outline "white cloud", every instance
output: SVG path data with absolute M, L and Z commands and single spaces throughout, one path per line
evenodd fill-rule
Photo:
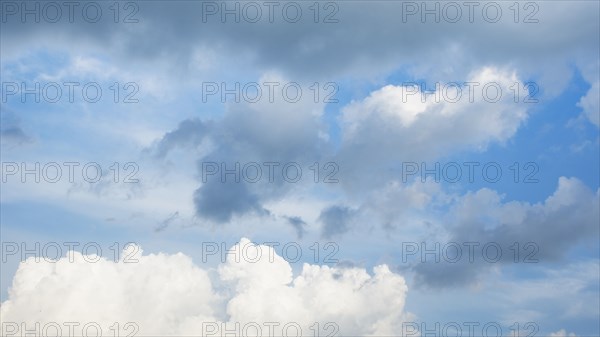
M 550 333 L 549 337 L 575 337 L 577 336 L 573 333 L 566 334 L 568 333 L 564 330 L 566 329 L 562 329 L 558 331 L 553 333 Z
M 522 82 L 514 72 L 496 68 L 485 67 L 475 71 L 458 85 L 471 82 L 470 86 L 461 87 L 459 96 L 454 95 L 459 92 L 453 84 L 439 83 L 439 89 L 421 99 L 422 89 L 412 86 L 387 86 L 374 92 L 362 101 L 354 101 L 343 108 L 341 117 L 343 141 L 339 156 L 340 166 L 345 168 L 341 181 L 356 183 L 362 181 L 367 189 L 379 186 L 377 180 L 383 183 L 387 180 L 385 175 L 374 176 L 363 174 L 376 169 L 393 167 L 401 162 L 424 161 L 436 159 L 467 150 L 484 150 L 490 143 L 504 143 L 512 137 L 528 117 L 528 109 L 531 105 L 523 102 L 527 93 Z M 519 93 L 515 92 L 517 86 L 521 88 Z M 501 97 L 495 97 L 499 91 Z
M 598 81 L 594 83 L 585 96 L 583 96 L 577 104 L 578 107 L 582 108 L 585 115 L 590 121 L 592 123 L 597 126 L 600 126 L 600 83 Z
M 482 147 L 493 141 L 505 141 L 512 136 L 527 117 L 526 105 L 514 103 L 515 94 L 511 86 L 524 86 L 514 73 L 499 69 L 486 67 L 472 73 L 465 82 L 477 83 L 472 92 L 467 86 L 458 90 L 452 84 L 440 83 L 440 89 L 422 99 L 423 91 L 417 87 L 388 85 L 374 92 L 363 101 L 353 102 L 343 109 L 344 138 L 346 142 L 357 142 L 365 140 L 357 137 L 389 137 L 397 145 L 408 145 L 414 142 L 420 152 L 430 152 L 434 149 L 453 150 L 468 146 Z M 501 93 L 496 103 L 496 90 L 499 86 Z M 519 102 L 523 101 L 525 95 L 522 91 L 518 97 Z M 379 127 L 380 132 L 373 132 L 375 126 Z
M 134 322 L 139 328 L 137 335 L 192 335 L 207 334 L 209 328 L 235 328 L 235 323 L 240 323 L 240 330 L 254 322 L 262 328 L 262 334 L 267 336 L 269 322 L 277 322 L 276 332 L 288 323 L 300 326 L 304 335 L 312 334 L 311 326 L 318 322 L 322 331 L 328 321 L 336 324 L 327 327 L 329 331 L 339 326 L 339 334 L 366 335 L 385 335 L 398 334 L 403 320 L 412 318 L 404 310 L 407 287 L 402 276 L 392 273 L 386 265 L 376 266 L 372 277 L 364 269 L 354 268 L 344 269 L 305 264 L 299 276 L 293 278 L 291 266 L 268 246 L 256 246 L 245 238 L 230 250 L 242 257 L 236 262 L 235 254 L 228 254 L 228 260 L 216 270 L 206 270 L 194 264 L 190 258 L 180 253 L 172 255 L 158 254 L 143 255 L 141 250 L 129 258 L 138 259 L 138 263 L 113 262 L 101 258 L 97 263 L 91 263 L 78 253 L 72 253 L 54 263 L 41 260 L 38 264 L 31 258 L 20 264 L 7 300 L 0 309 L 5 335 L 13 326 L 9 322 L 25 323 L 29 330 L 39 321 L 42 329 L 50 322 L 56 322 L 65 329 L 64 322 L 79 322 L 76 333 L 88 322 L 97 322 L 106 333 L 114 323 Z

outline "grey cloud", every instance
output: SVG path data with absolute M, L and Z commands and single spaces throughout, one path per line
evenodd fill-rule
M 33 142 L 32 138 L 25 134 L 25 133 L 20 127 L 14 126 L 13 127 L 9 127 L 5 129 L 0 130 L 0 139 L 2 144 L 6 144 L 10 146 L 18 146 Z
M 420 287 L 441 288 L 446 288 L 461 287 L 475 283 L 481 275 L 481 271 L 483 267 L 480 263 L 474 264 L 465 259 L 462 259 L 455 263 L 436 263 L 432 262 L 415 264 L 412 268 L 415 273 L 415 284 Z
M 150 151 L 155 153 L 158 158 L 164 158 L 168 152 L 175 148 L 193 148 L 206 140 L 212 145 L 210 153 L 198 158 L 198 168 L 202 176 L 203 163 L 210 162 L 220 165 L 225 164 L 226 169 L 233 169 L 237 164 L 241 167 L 248 163 L 255 163 L 262 167 L 262 176 L 257 183 L 247 183 L 243 178 L 237 183 L 232 175 L 228 176 L 222 184 L 220 174 L 208 177 L 207 182 L 197 190 L 194 199 L 198 216 L 221 223 L 229 222 L 234 215 L 240 216 L 253 211 L 264 213 L 263 202 L 277 198 L 293 189 L 295 184 L 284 181 L 281 170 L 285 164 L 294 163 L 305 169 L 327 155 L 328 149 L 324 141 L 318 135 L 322 129 L 318 114 L 308 113 L 322 107 L 303 100 L 292 104 L 279 102 L 271 104 L 229 104 L 222 119 L 204 121 L 197 119 L 190 119 L 182 121 L 175 130 L 166 133 L 162 138 Z M 272 162 L 278 163 L 274 173 L 274 181 L 268 181 L 269 170 L 263 163 Z M 299 184 L 310 179 L 305 177 Z
M 560 177 L 557 191 L 542 204 L 528 205 L 521 206 L 525 216 L 521 219 L 512 221 L 504 220 L 501 224 L 486 230 L 481 224 L 481 217 L 485 215 L 486 209 L 475 210 L 470 214 L 462 218 L 459 223 L 453 230 L 455 238 L 475 240 L 482 242 L 496 242 L 508 246 L 516 241 L 522 244 L 529 242 L 534 242 L 541 248 L 536 256 L 542 262 L 559 260 L 566 255 L 571 247 L 589 238 L 598 236 L 600 219 L 598 204 L 600 204 L 599 194 L 592 191 L 576 178 L 568 178 Z M 509 217 L 510 211 L 514 212 L 510 204 L 500 206 L 500 217 Z
M 280 97 L 276 98 L 272 104 L 268 102 L 265 94 L 260 102 L 254 103 L 227 104 L 225 114 L 219 124 L 215 133 L 221 147 L 234 151 L 237 158 L 245 158 L 256 161 L 288 161 L 313 163 L 328 155 L 331 151 L 326 142 L 319 137 L 320 133 L 325 133 L 326 129 L 321 120 L 321 112 L 324 105 L 314 103 L 312 95 L 305 94 L 297 103 L 287 102 Z M 277 81 L 288 81 L 284 78 L 274 77 L 266 80 Z
M 205 123 L 198 119 L 188 119 L 181 121 L 176 130 L 166 133 L 156 146 L 155 152 L 157 157 L 164 158 L 174 147 L 191 147 L 199 145 L 202 141 L 202 140 L 206 138 L 210 131 L 210 123 Z
M 322 237 L 328 239 L 337 236 L 341 235 L 347 232 L 351 229 L 350 225 L 355 212 L 351 209 L 347 207 L 335 205 L 327 208 L 321 212 L 319 219 L 324 225 L 322 229 Z
M 138 24 L 115 24 L 109 19 L 92 25 L 83 21 L 77 24 L 22 24 L 16 20 L 9 20 L 3 27 L 3 41 L 5 46 L 16 51 L 31 45 L 28 40 L 35 39 L 42 45 L 50 47 L 58 43 L 75 48 L 107 44 L 125 66 L 135 60 L 169 58 L 177 76 L 185 73 L 194 61 L 192 55 L 195 48 L 206 47 L 228 57 L 228 66 L 251 66 L 259 71 L 277 69 L 295 78 L 317 79 L 352 74 L 371 78 L 376 74 L 409 66 L 417 72 L 435 73 L 439 79 L 452 80 L 457 75 L 461 78 L 473 65 L 500 64 L 514 64 L 531 69 L 531 73 L 548 77 L 547 85 L 561 85 L 549 80 L 556 74 L 569 77 L 569 58 L 580 58 L 584 55 L 595 55 L 586 62 L 596 62 L 598 46 L 598 3 L 538 2 L 537 23 L 515 24 L 507 4 L 502 4 L 503 16 L 498 23 L 486 23 L 481 14 L 481 3 L 477 8 L 476 23 L 469 23 L 465 7 L 462 19 L 457 23 L 422 23 L 418 15 L 404 23 L 402 16 L 404 2 L 389 1 L 381 2 L 347 1 L 335 2 L 339 9 L 336 15 L 337 23 L 313 23 L 311 11 L 304 4 L 304 17 L 299 23 L 287 23 L 279 16 L 274 24 L 262 19 L 257 23 L 232 23 L 222 24 L 217 16 L 202 23 L 203 1 L 185 2 L 139 1 Z M 413 59 L 421 60 L 421 66 L 414 68 Z M 251 61 L 244 64 L 240 55 Z M 285 2 L 280 2 L 278 8 L 282 8 Z
M 194 195 L 194 202 L 198 216 L 220 223 L 226 223 L 230 221 L 233 216 L 245 214 L 252 211 L 262 214 L 269 213 L 261 205 L 258 196 L 250 191 L 246 183 L 242 182 L 237 183 L 229 180 L 223 183 L 217 179 L 207 181 L 201 188 L 197 189 Z
M 286 217 L 286 218 L 288 222 L 296 231 L 298 239 L 302 239 L 304 235 L 306 230 L 305 229 L 306 223 L 301 217 L 295 216 L 291 216 L 293 217 Z
M 173 213 L 159 224 L 154 230 L 156 232 L 161 232 L 165 230 L 173 221 L 179 217 L 179 213 L 178 211 Z
M 449 262 L 453 256 L 447 259 L 441 258 L 438 263 L 431 256 L 423 263 L 418 263 L 413 266 L 418 283 L 433 287 L 442 287 L 472 284 L 494 265 L 515 264 L 522 267 L 531 266 L 531 263 L 561 263 L 576 246 L 587 242 L 598 249 L 598 241 L 600 217 L 599 213 L 600 191 L 594 193 L 580 181 L 574 178 L 560 178 L 557 191 L 542 204 L 500 203 L 497 195 L 489 192 L 466 195 L 450 214 L 454 214 L 455 222 L 449 232 L 451 237 L 446 242 L 455 242 L 462 246 L 466 241 L 478 244 L 473 250 L 474 262 L 468 262 L 468 248 L 463 246 L 463 257 L 456 263 Z M 491 248 L 485 255 L 490 261 L 484 259 L 483 246 L 492 244 L 500 247 L 503 251 L 496 262 L 496 248 Z M 515 262 L 515 243 L 519 244 L 517 262 Z M 428 247 L 433 248 L 432 242 Z
M 2 113 L 0 116 L 0 142 L 3 146 L 14 147 L 22 146 L 23 145 L 34 142 L 34 139 L 26 133 L 21 125 L 21 121 L 18 116 L 18 112 L 4 105 L 0 107 Z

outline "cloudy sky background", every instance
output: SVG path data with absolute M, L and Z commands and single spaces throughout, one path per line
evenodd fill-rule
M 499 322 L 507 335 L 514 323 L 536 322 L 539 335 L 600 335 L 599 242 L 600 7 L 597 1 L 544 1 L 519 4 L 519 22 L 515 24 L 513 2 L 498 2 L 503 12 L 497 23 L 486 22 L 480 11 L 486 2 L 478 3 L 471 23 L 463 6 L 463 17 L 456 23 L 403 15 L 406 5 L 399 1 L 349 1 L 320 4 L 320 20 L 334 9 L 337 22 L 315 23 L 310 3 L 299 2 L 304 14 L 296 24 L 284 21 L 279 6 L 271 23 L 265 15 L 256 23 L 202 16 L 206 6 L 200 1 L 139 1 L 128 7 L 122 2 L 117 24 L 108 3 L 99 2 L 104 12 L 98 23 L 87 23 L 76 9 L 73 24 L 65 16 L 55 24 L 7 14 L 4 0 L 0 36 L 2 82 L 1 145 L 2 163 L 98 162 L 107 174 L 100 182 L 89 184 L 80 175 L 54 183 L 9 176 L 3 184 L 0 202 L 2 243 L 99 242 L 108 260 L 99 262 L 21 263 L 19 255 L 2 260 L 1 280 L 2 321 L 57 321 L 138 322 L 140 334 L 197 334 L 200 321 L 229 322 L 265 321 L 298 322 L 308 332 L 312 322 L 337 322 L 341 333 L 363 335 L 401 335 L 401 322 Z M 455 263 L 403 259 L 403 243 L 497 242 L 505 251 L 498 263 L 462 260 Z M 214 175 L 202 181 L 202 162 L 234 163 L 297 162 L 304 174 L 298 183 L 264 177 L 256 183 L 221 181 Z M 304 251 L 299 261 L 275 260 L 256 264 L 225 262 L 214 256 L 203 262 L 202 242 L 216 242 L 230 248 L 245 238 L 257 243 L 279 242 L 274 253 L 284 257 L 281 247 L 296 241 Z M 202 97 L 205 82 L 228 83 L 298 82 L 304 91 L 301 100 L 290 104 L 277 90 L 272 102 L 265 96 L 255 102 L 224 102 L 217 96 Z M 5 97 L 7 83 L 98 82 L 104 93 L 99 103 L 87 103 L 76 88 L 74 103 L 63 96 L 59 103 L 35 102 L 30 94 L 24 104 L 19 94 Z M 458 102 L 402 99 L 409 82 L 426 83 L 426 89 L 452 82 L 499 83 L 505 95 L 492 104 L 476 94 L 472 103 L 465 95 Z M 426 163 L 430 168 L 452 162 L 498 163 L 504 172 L 498 182 L 487 182 L 476 167 L 473 182 L 464 176 L 457 182 L 402 178 L 404 162 Z M 109 262 L 111 243 L 137 243 L 139 263 L 129 264 Z M 114 163 L 137 163 L 136 183 L 113 182 L 109 168 Z M 129 81 L 138 85 L 137 103 L 123 103 Z M 526 243 L 536 243 L 535 263 L 522 263 Z M 328 162 L 335 163 L 337 183 L 322 183 Z M 335 242 L 337 263 L 325 259 L 327 242 Z M 328 83 L 334 83 L 336 102 L 324 102 Z M 309 167 L 318 161 L 321 182 L 315 183 Z M 121 84 L 119 103 L 114 103 L 110 85 Z M 510 245 L 520 243 L 520 262 L 515 264 Z M 318 241 L 321 257 L 315 261 L 311 245 Z M 121 22 L 134 7 L 136 22 Z M 519 162 L 519 181 L 508 167 Z M 318 103 L 309 87 L 319 82 Z M 536 83 L 536 93 L 526 91 L 528 82 Z M 534 22 L 522 22 L 535 8 Z M 525 176 L 535 170 L 533 182 L 525 182 Z M 61 310 L 49 313 L 59 302 Z M 514 84 L 520 88 L 515 101 Z

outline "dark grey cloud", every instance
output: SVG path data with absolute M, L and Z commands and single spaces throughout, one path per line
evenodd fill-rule
M 194 192 L 194 202 L 198 216 L 219 223 L 226 223 L 230 221 L 232 217 L 242 215 L 253 211 L 259 214 L 268 214 L 268 211 L 263 208 L 260 203 L 259 197 L 250 190 L 248 184 L 242 182 L 228 181 L 222 182 L 219 179 L 209 180 Z
M 168 132 L 148 151 L 156 154 L 157 159 L 162 159 L 175 148 L 193 149 L 206 140 L 211 146 L 210 153 L 198 156 L 198 177 L 202 177 L 203 163 L 215 163 L 220 170 L 217 174 L 209 176 L 196 192 L 194 199 L 197 215 L 217 223 L 225 223 L 230 221 L 234 215 L 240 216 L 250 212 L 267 212 L 262 205 L 269 200 L 275 200 L 296 187 L 295 183 L 286 182 L 282 174 L 282 168 L 287 164 L 293 163 L 302 167 L 304 177 L 298 184 L 310 181 L 308 167 L 317 162 L 327 162 L 323 159 L 329 152 L 327 145 L 318 135 L 322 128 L 319 121 L 319 116 L 309 113 L 308 109 L 314 109 L 314 103 L 301 101 L 297 103 L 251 104 L 246 103 L 229 104 L 222 119 L 213 120 L 188 119 L 181 122 L 176 129 Z M 243 176 L 237 179 L 232 175 L 221 177 L 223 166 L 229 170 L 249 163 L 254 163 L 262 168 L 261 178 L 256 182 L 245 181 Z M 276 168 L 272 173 L 264 163 L 276 163 Z M 269 176 L 274 173 L 272 181 Z
M 540 248 L 536 256 L 542 261 L 555 261 L 564 257 L 571 247 L 589 238 L 598 236 L 600 220 L 599 209 L 600 202 L 598 193 L 591 190 L 576 178 L 560 178 L 557 191 L 542 204 L 524 206 L 525 215 L 521 220 L 508 223 L 502 223 L 487 230 L 481 220 L 485 215 L 486 209 L 476 210 L 472 208 L 472 212 L 465 212 L 457 226 L 453 230 L 455 238 L 478 240 L 482 242 L 496 242 L 508 246 L 513 243 L 535 242 Z M 501 214 L 508 216 L 512 210 L 504 205 L 501 209 Z
M 230 18 L 226 24 L 220 23 L 220 16 L 211 16 L 207 22 L 202 21 L 203 6 L 208 1 L 137 1 L 139 23 L 116 23 L 105 19 L 91 25 L 80 18 L 77 24 L 59 23 L 22 24 L 11 16 L 3 26 L 3 51 L 30 48 L 33 39 L 41 48 L 59 45 L 72 49 L 83 48 L 110 49 L 115 62 L 121 62 L 124 67 L 134 61 L 169 59 L 175 77 L 186 73 L 194 62 L 193 51 L 197 47 L 207 48 L 228 57 L 228 66 L 251 67 L 259 72 L 276 69 L 296 79 L 302 78 L 311 79 L 358 75 L 372 78 L 391 70 L 407 67 L 434 73 L 452 81 L 476 65 L 498 64 L 528 67 L 530 74 L 546 74 L 549 80 L 558 74 L 569 76 L 572 59 L 589 63 L 596 61 L 599 42 L 598 3 L 591 1 L 574 4 L 563 1 L 534 2 L 538 7 L 535 17 L 537 23 L 515 23 L 508 3 L 501 3 L 503 13 L 500 21 L 495 23 L 486 22 L 482 14 L 484 2 L 477 5 L 474 23 L 469 23 L 467 7 L 462 9 L 462 19 L 456 23 L 449 23 L 442 19 L 439 25 L 430 21 L 422 24 L 420 14 L 403 21 L 404 1 L 335 1 L 338 8 L 336 15 L 337 23 L 314 23 L 308 3 L 302 1 L 303 17 L 298 23 L 289 23 L 282 19 L 281 10 L 287 2 L 279 2 L 275 23 L 268 22 L 266 9 L 263 5 L 263 18 L 257 23 L 235 22 Z M 422 62 L 417 66 L 413 63 L 416 58 Z
M 493 202 L 491 206 L 483 206 L 490 196 L 480 193 L 466 196 L 453 211 L 455 220 L 449 231 L 450 235 L 448 240 L 439 244 L 441 248 L 448 243 L 456 243 L 462 247 L 462 257 L 453 263 L 456 249 L 450 247 L 444 256 L 444 249 L 440 248 L 439 263 L 433 256 L 417 258 L 418 262 L 412 266 L 418 284 L 434 287 L 446 287 L 473 284 L 493 266 L 511 264 L 525 268 L 534 264 L 561 263 L 572 253 L 574 248 L 584 243 L 597 253 L 600 218 L 599 212 L 600 192 L 595 193 L 577 179 L 560 178 L 558 190 L 542 204 L 523 204 L 517 205 L 513 203 L 502 204 Z M 426 247 L 433 249 L 435 242 L 429 241 Z M 472 255 L 468 250 L 466 243 L 473 246 Z M 501 255 L 497 256 L 496 246 L 501 248 Z M 473 261 L 469 261 L 469 256 L 473 256 Z
M 431 262 L 415 264 L 412 268 L 415 273 L 415 283 L 418 287 L 425 288 L 445 288 L 464 287 L 476 283 L 480 278 L 483 269 L 488 269 L 480 263 L 474 264 L 465 259 L 461 259 L 455 263 L 442 262 L 438 263 Z
M 335 205 L 327 208 L 322 211 L 318 219 L 323 223 L 322 233 L 322 237 L 328 239 L 337 236 L 341 235 L 347 232 L 351 229 L 351 222 L 354 215 L 355 211 L 347 207 Z
M 207 136 L 210 130 L 210 122 L 208 125 L 204 122 L 198 119 L 188 119 L 181 121 L 177 128 L 171 132 L 167 132 L 158 143 L 155 148 L 155 155 L 160 158 L 164 158 L 168 153 L 168 152 L 177 147 L 183 147 L 192 148 L 200 144 Z

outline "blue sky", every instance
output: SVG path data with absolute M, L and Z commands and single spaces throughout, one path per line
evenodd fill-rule
M 600 334 L 599 213 L 600 209 L 599 60 L 600 22 L 598 3 L 557 1 L 520 4 L 523 15 L 536 7 L 537 23 L 514 22 L 510 2 L 478 2 L 478 6 L 502 6 L 504 15 L 497 23 L 462 18 L 458 23 L 436 22 L 431 17 L 402 23 L 404 1 L 319 2 L 321 17 L 335 11 L 336 23 L 315 23 L 311 4 L 282 2 L 277 6 L 301 6 L 304 15 L 294 24 L 275 14 L 274 21 L 240 22 L 215 15 L 202 22 L 202 13 L 214 2 L 190 1 L 119 2 L 121 14 L 132 13 L 138 22 L 114 21 L 114 9 L 99 1 L 104 15 L 94 24 L 76 15 L 73 24 L 64 18 L 57 24 L 20 17 L 21 2 L 4 2 L 1 38 L 1 140 L 2 182 L 0 226 L 3 247 L 0 292 L 3 323 L 68 322 L 136 322 L 140 335 L 197 333 L 202 322 L 297 322 L 307 333 L 314 322 L 335 322 L 339 335 L 407 335 L 406 324 L 430 327 L 455 322 L 497 323 L 507 337 L 515 326 L 536 327 L 535 336 L 592 336 Z M 70 261 L 64 248 L 59 262 L 26 262 L 21 248 L 78 242 L 77 253 L 89 242 L 101 247 L 102 262 Z M 275 262 L 221 261 L 221 250 L 242 246 L 246 238 L 257 244 L 274 243 Z M 229 169 L 254 163 L 263 170 L 256 183 L 216 173 L 203 182 L 203 163 L 221 163 Z M 264 94 L 257 102 L 219 93 L 203 99 L 208 82 L 231 88 L 257 83 Z M 429 90 L 455 82 L 461 84 L 462 99 L 420 100 L 421 92 L 409 83 L 421 83 Z M 38 103 L 32 94 L 22 95 L 21 84 L 34 89 L 37 82 L 41 89 L 56 82 L 63 92 L 56 103 L 42 94 Z M 450 243 L 463 247 L 458 263 L 450 263 L 441 250 L 422 257 L 421 248 Z M 140 248 L 134 265 L 112 260 L 115 252 L 131 242 Z M 462 177 L 454 181 L 443 174 L 421 178 L 422 164 L 428 169 L 460 166 Z M 492 243 L 502 248 L 502 256 L 490 263 L 480 248 Z M 295 183 L 282 176 L 286 163 L 302 169 L 302 177 Z M 493 102 L 478 90 L 489 85 L 501 88 L 503 95 Z M 503 171 L 496 181 L 490 181 L 480 168 L 493 165 Z M 527 82 L 535 83 L 537 103 L 525 103 Z M 281 91 L 292 84 L 303 91 L 297 102 Z M 477 83 L 473 101 L 468 101 L 465 82 Z M 475 261 L 468 261 L 466 243 L 476 243 Z M 109 314 L 83 307 L 92 303 L 112 309 Z M 276 162 L 274 181 L 268 181 L 268 162 Z M 38 162 L 41 171 L 21 177 L 22 168 L 33 169 Z M 46 312 L 57 301 L 63 301 L 63 312 Z M 207 256 L 205 248 L 215 242 L 220 253 Z M 48 182 L 57 165 L 63 170 L 56 182 Z M 98 86 L 103 91 L 97 102 L 89 102 Z M 465 163 L 476 163 L 472 182 Z M 408 166 L 420 170 L 404 179 Z M 69 102 L 68 89 L 74 81 L 73 102 Z M 274 86 L 273 101 L 268 100 L 269 83 Z M 331 91 L 337 102 L 323 101 Z M 297 260 L 289 248 L 303 251 Z M 315 161 L 318 165 L 318 182 L 314 183 Z M 336 183 L 324 183 L 329 173 Z M 65 162 L 72 163 L 72 180 Z M 420 250 L 407 253 L 407 244 Z

